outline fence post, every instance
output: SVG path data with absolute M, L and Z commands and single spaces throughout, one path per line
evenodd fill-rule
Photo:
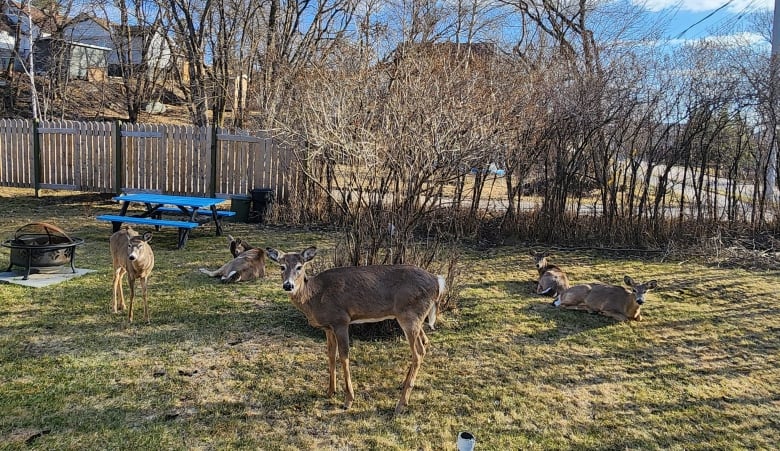
M 38 131 L 39 127 L 39 123 L 38 119 L 33 119 L 32 137 L 33 141 L 33 172 L 32 170 L 35 197 L 38 198 L 39 194 L 41 178 L 41 155 L 40 136 Z
M 209 197 L 215 197 L 216 193 L 217 175 L 217 153 L 218 149 L 217 136 L 218 132 L 216 124 L 211 124 L 211 147 L 210 158 L 211 162 L 209 180 Z
M 115 142 L 115 159 L 114 163 L 115 167 L 115 193 L 120 195 L 124 184 L 124 166 L 121 130 L 121 120 L 115 120 L 112 126 L 112 132 Z

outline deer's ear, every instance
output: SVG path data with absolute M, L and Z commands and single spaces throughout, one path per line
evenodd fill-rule
M 648 289 L 653 289 L 657 288 L 657 281 L 655 280 L 651 280 L 646 283 L 647 290 Z
M 317 248 L 313 246 L 312 246 L 302 251 L 302 256 L 304 260 L 304 262 L 308 262 L 314 258 L 316 254 Z
M 627 275 L 625 276 L 624 277 L 624 283 L 629 286 L 632 286 L 632 288 L 635 284 L 632 278 Z
M 267 249 L 266 247 L 266 252 L 271 260 L 278 263 L 279 258 L 281 258 L 284 254 L 284 253 L 272 248 L 268 247 Z
M 142 237 L 144 241 L 148 243 L 149 242 L 152 240 L 152 233 L 150 232 L 145 232 Z

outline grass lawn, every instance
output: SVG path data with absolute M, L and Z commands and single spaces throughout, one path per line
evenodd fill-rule
M 477 449 L 773 449 L 780 441 L 780 274 L 776 271 L 724 269 L 702 263 L 610 258 L 583 252 L 557 252 L 550 260 L 567 270 L 573 283 L 598 280 L 620 284 L 625 273 L 642 282 L 655 277 L 660 287 L 649 294 L 641 323 L 619 323 L 598 315 L 556 309 L 533 293 L 536 275 L 528 249 L 516 246 L 477 249 L 464 244 L 459 309 L 441 314 L 406 413 L 392 415 L 411 353 L 401 338 L 372 341 L 353 338 L 351 357 L 356 399 L 352 409 L 344 412 L 341 373 L 336 398 L 326 398 L 327 370 L 324 333 L 310 327 L 282 290 L 278 269 L 269 261 L 266 280 L 226 286 L 197 272 L 199 267 L 217 268 L 229 259 L 226 237 L 216 237 L 210 224 L 195 230 L 185 250 L 175 250 L 175 230 L 163 228 L 151 241 L 157 261 L 150 283 L 151 324 L 144 323 L 138 302 L 134 324 L 110 311 L 112 273 L 108 244 L 111 225 L 93 220 L 97 214 L 116 212 L 119 206 L 96 196 L 46 192 L 37 200 L 29 190 L 0 189 L 0 240 L 11 238 L 19 227 L 31 222 L 50 222 L 87 241 L 77 249 L 76 266 L 97 271 L 46 289 L 0 284 L 0 449 L 424 449 L 454 449 L 457 433 L 466 429 L 476 435 Z M 226 232 L 260 246 L 298 251 L 311 244 L 319 246 L 318 268 L 328 266 L 335 237 L 321 231 L 228 223 Z M 0 267 L 7 267 L 10 251 L 0 247 Z

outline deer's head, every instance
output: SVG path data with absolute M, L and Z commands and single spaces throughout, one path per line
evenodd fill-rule
M 152 240 L 152 232 L 146 232 L 141 236 L 135 236 L 129 237 L 128 242 L 127 256 L 130 261 L 134 261 L 140 258 L 148 247 L 148 243 Z
M 270 259 L 280 265 L 282 276 L 282 288 L 286 291 L 294 293 L 303 286 L 305 279 L 305 265 L 315 257 L 317 251 L 316 247 L 312 246 L 299 253 L 287 253 L 269 247 L 266 250 Z
M 624 279 L 625 284 L 631 287 L 636 302 L 640 305 L 644 303 L 646 294 L 649 290 L 657 288 L 657 280 L 651 280 L 645 283 L 641 284 L 636 283 L 632 278 L 626 275 Z
M 546 258 L 549 255 L 545 253 L 535 252 L 531 251 L 530 254 L 533 257 L 535 266 L 536 266 L 537 270 L 540 270 L 548 265 Z

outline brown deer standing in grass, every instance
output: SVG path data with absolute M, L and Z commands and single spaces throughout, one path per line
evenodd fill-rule
M 539 274 L 538 284 L 536 290 L 537 294 L 555 297 L 569 288 L 569 282 L 567 276 L 563 270 L 557 266 L 548 263 L 547 258 L 549 255 L 546 253 L 539 253 L 531 251 L 530 255 L 534 258 L 534 262 Z
M 349 325 L 393 319 L 397 320 L 404 333 L 412 352 L 412 359 L 404 381 L 401 396 L 395 408 L 395 414 L 402 412 L 408 401 L 429 341 L 422 327 L 427 317 L 428 326 L 433 329 L 436 317 L 437 305 L 446 290 L 443 276 L 436 276 L 418 267 L 409 265 L 384 265 L 349 267 L 339 267 L 326 270 L 309 279 L 305 274 L 305 265 L 315 257 L 316 247 L 310 247 L 299 253 L 287 253 L 271 248 L 267 248 L 268 257 L 281 266 L 283 289 L 288 292 L 293 305 L 306 316 L 310 325 L 324 330 L 326 336 L 329 372 L 328 396 L 333 396 L 336 388 L 335 368 L 337 356 L 342 366 L 346 394 L 344 408 L 349 408 L 354 400 L 349 361 Z
M 133 322 L 133 303 L 135 295 L 135 286 L 136 280 L 140 280 L 141 284 L 145 321 L 149 321 L 147 293 L 148 280 L 154 266 L 154 255 L 150 243 L 152 236 L 151 232 L 147 232 L 140 236 L 133 228 L 127 227 L 112 234 L 109 241 L 114 274 L 113 281 L 113 309 L 114 313 L 125 309 L 123 290 L 121 285 L 123 276 L 127 274 L 130 291 L 128 314 L 128 321 Z
M 242 281 L 251 281 L 265 277 L 265 252 L 261 249 L 252 247 L 245 241 L 229 236 L 229 243 L 230 251 L 234 258 L 230 261 L 215 271 L 211 271 L 205 268 L 200 268 L 200 272 L 204 273 L 210 277 L 220 277 L 222 283 L 228 283 Z
M 630 276 L 624 276 L 624 282 L 633 289 L 629 291 L 623 287 L 596 283 L 574 285 L 564 292 L 553 302 L 555 306 L 569 309 L 584 310 L 593 313 L 598 313 L 621 321 L 632 320 L 641 321 L 641 306 L 644 302 L 647 291 L 657 288 L 657 280 L 652 280 L 642 284 L 638 284 Z

